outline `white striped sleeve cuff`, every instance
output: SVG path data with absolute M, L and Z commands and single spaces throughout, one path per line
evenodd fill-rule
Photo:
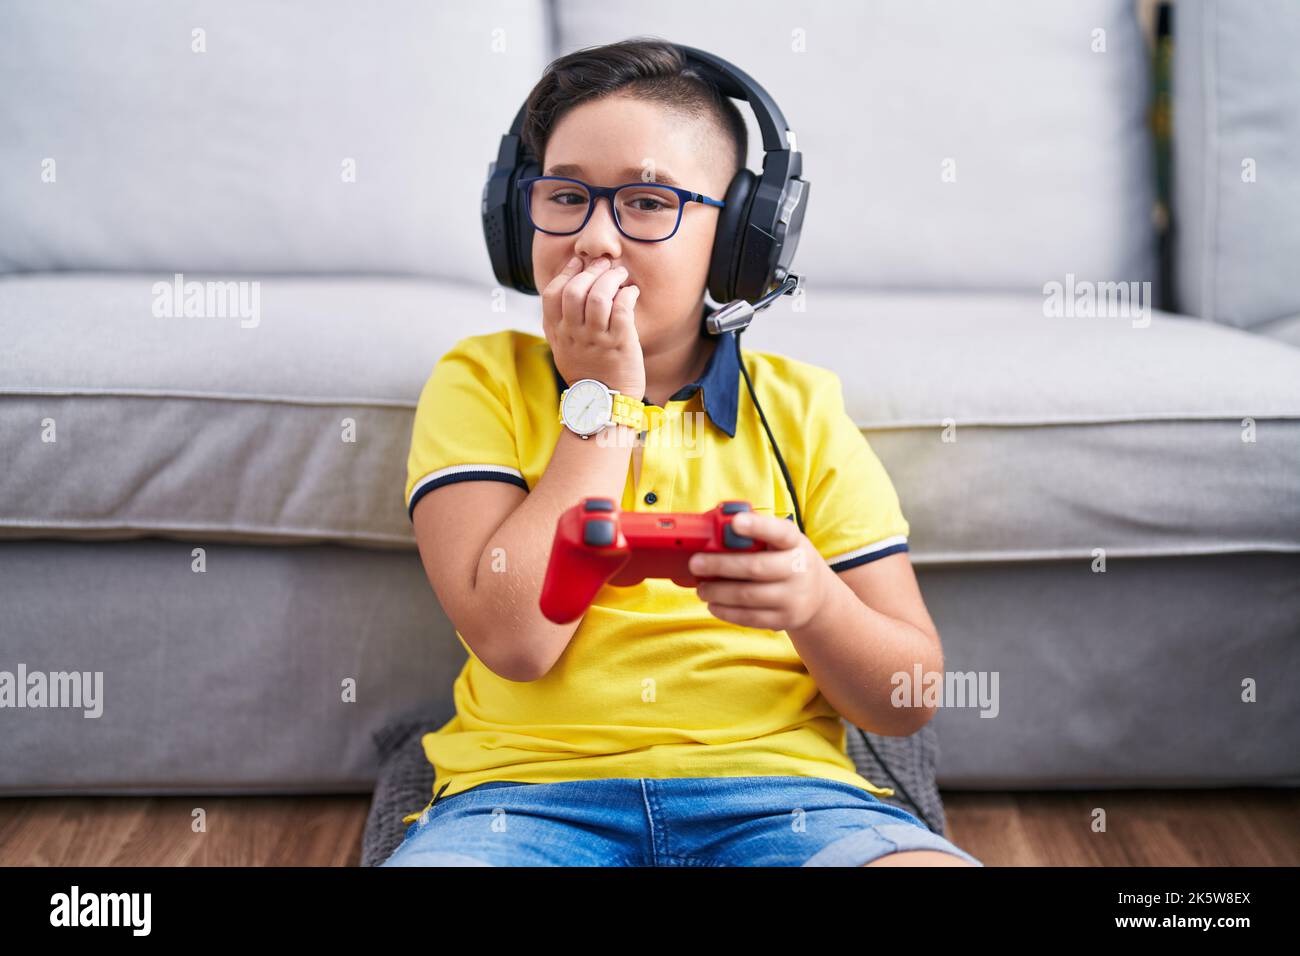
M 476 480 L 496 480 L 516 485 L 527 492 L 529 488 L 521 472 L 517 469 L 505 466 L 482 464 L 466 464 L 446 467 L 429 473 L 420 478 L 413 487 L 407 505 L 409 518 L 413 520 L 414 507 L 425 494 L 439 487 L 461 481 Z
M 827 559 L 832 570 L 840 572 L 889 555 L 908 550 L 907 538 L 903 535 L 896 535 Z

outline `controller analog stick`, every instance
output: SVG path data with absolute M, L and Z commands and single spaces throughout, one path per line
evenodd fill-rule
M 723 526 L 724 546 L 730 549 L 746 549 L 751 547 L 753 543 L 753 539 L 740 535 L 734 531 L 731 524 L 728 523 Z
M 602 519 L 594 519 L 586 522 L 583 531 L 583 541 L 586 546 L 605 548 L 613 546 L 615 539 L 615 526 L 613 521 Z

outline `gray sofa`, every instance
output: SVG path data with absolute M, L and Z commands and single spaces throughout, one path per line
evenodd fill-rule
M 1245 5 L 1182 0 L 1176 4 L 1171 285 L 1161 286 L 1148 40 L 1133 0 L 1085 0 L 1063 10 L 1032 3 L 663 2 L 644 8 L 576 0 L 460 4 L 134 3 L 78 7 L 8 0 L 0 11 L 0 555 L 0 670 L 102 672 L 102 714 L 57 707 L 0 710 L 0 794 L 368 792 L 378 768 L 372 736 L 400 713 L 444 707 L 464 655 L 424 576 L 402 498 L 415 399 L 436 360 L 463 336 L 515 326 L 541 335 L 538 299 L 494 288 L 478 220 L 479 189 L 500 135 L 550 58 L 578 47 L 646 33 L 713 50 L 756 76 L 794 124 L 813 191 L 796 265 L 808 292 L 760 314 L 743 343 L 835 369 L 848 407 L 891 473 L 912 528 L 911 556 L 945 645 L 947 670 L 997 675 L 995 704 L 941 707 L 939 784 L 958 789 L 1300 784 L 1300 700 L 1288 682 L 1300 662 L 1300 287 L 1291 280 L 1300 255 L 1300 18 L 1280 0 Z M 185 305 L 187 281 L 230 295 Z

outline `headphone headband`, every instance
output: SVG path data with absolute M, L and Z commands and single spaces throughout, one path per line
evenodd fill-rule
M 716 302 L 725 303 L 738 299 L 753 301 L 765 295 L 786 278 L 797 247 L 810 186 L 802 177 L 802 157 L 782 112 L 770 95 L 744 71 L 714 54 L 690 46 L 676 45 L 683 57 L 725 96 L 747 101 L 757 118 L 765 154 L 761 176 L 744 167 L 732 178 L 720 209 L 707 286 Z M 517 112 L 508 133 L 502 136 L 496 161 L 490 163 L 480 205 L 485 237 L 496 280 L 523 293 L 538 294 L 532 271 L 531 252 L 533 233 L 516 180 L 541 174 L 540 157 L 532 157 L 523 145 L 521 136 L 527 108 L 526 101 Z
M 723 95 L 748 102 L 756 115 L 765 152 L 790 148 L 787 139 L 788 127 L 783 113 L 769 94 L 746 73 L 727 61 L 706 51 L 683 45 L 676 45 L 688 61 L 709 79 Z M 509 131 L 511 135 L 520 136 L 528 107 L 525 101 L 517 112 Z

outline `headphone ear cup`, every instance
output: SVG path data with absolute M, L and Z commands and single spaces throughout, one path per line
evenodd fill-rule
M 747 168 L 742 168 L 734 176 L 724 197 L 724 206 L 719 213 L 708 279 L 708 292 L 716 302 L 723 305 L 737 297 L 736 292 L 741 248 L 758 178 Z
M 519 277 L 521 285 L 519 290 L 531 294 L 540 294 L 536 287 L 531 254 L 534 232 L 526 210 L 524 191 L 514 185 L 521 179 L 540 175 L 540 165 L 533 160 L 525 160 L 512 177 L 509 192 L 509 218 L 513 226 L 513 235 L 510 246 L 513 274 Z

